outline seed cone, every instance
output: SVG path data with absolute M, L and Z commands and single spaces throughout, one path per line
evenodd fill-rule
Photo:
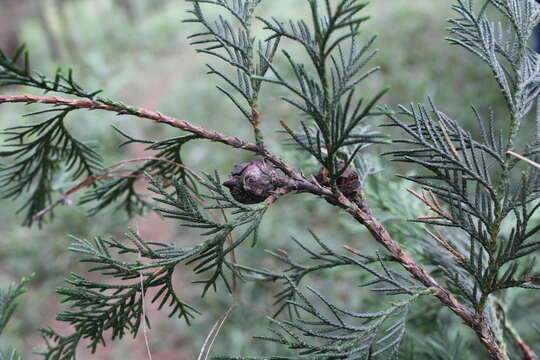
M 222 185 L 228 187 L 233 198 L 239 202 L 245 204 L 254 204 L 262 202 L 268 198 L 277 187 L 278 179 L 278 175 L 274 168 L 267 163 L 262 158 L 248 162 L 239 164 L 235 166 L 229 177 Z
M 350 199 L 356 196 L 360 190 L 361 186 L 361 183 L 357 172 L 350 167 L 349 166 L 337 180 L 337 186 L 340 192 L 346 197 Z M 326 168 L 323 168 L 315 175 L 315 179 L 322 185 L 326 187 L 330 186 L 330 176 L 329 172 Z

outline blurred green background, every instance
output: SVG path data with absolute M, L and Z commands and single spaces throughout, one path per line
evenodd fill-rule
M 106 96 L 132 105 L 150 108 L 224 133 L 246 138 L 251 136 L 250 128 L 215 87 L 216 79 L 206 75 L 205 63 L 214 60 L 197 54 L 186 37 L 197 30 L 197 25 L 182 23 L 190 3 L 181 0 L 0 0 L 0 46 L 8 53 L 13 53 L 18 43 L 26 43 L 31 52 L 33 67 L 50 76 L 58 68 L 74 68 L 77 79 L 89 89 L 104 89 Z M 444 40 L 446 21 L 451 15 L 448 1 L 393 0 L 373 2 L 365 11 L 373 18 L 363 26 L 363 37 L 379 34 L 377 45 L 381 51 L 372 64 L 381 66 L 381 71 L 359 87 L 366 97 L 385 86 L 392 88 L 382 102 L 394 108 L 398 105 L 424 101 L 432 96 L 440 109 L 463 123 L 473 124 L 471 104 L 484 112 L 491 106 L 499 109 L 500 99 L 488 69 L 461 49 L 451 46 Z M 22 218 L 16 215 L 17 203 L 0 199 L 0 284 L 8 284 L 30 273 L 37 273 L 0 342 L 0 348 L 13 345 L 27 358 L 31 358 L 32 349 L 42 344 L 36 329 L 50 325 L 69 333 L 69 328 L 54 321 L 55 314 L 63 309 L 54 291 L 70 271 L 82 273 L 86 267 L 78 263 L 79 258 L 67 251 L 70 234 L 89 239 L 98 234 L 120 236 L 130 227 L 139 229 L 144 240 L 192 244 L 199 240 L 196 233 L 179 228 L 177 224 L 154 215 L 131 219 L 110 209 L 89 219 L 84 208 L 69 205 L 58 209 L 56 218 L 42 229 L 21 227 Z M 195 359 L 207 333 L 231 304 L 239 304 L 223 327 L 213 349 L 213 354 L 258 355 L 278 352 L 276 345 L 253 340 L 251 335 L 265 335 L 266 316 L 272 313 L 272 296 L 279 287 L 272 285 L 241 284 L 237 300 L 222 290 L 200 299 L 201 287 L 190 283 L 197 278 L 187 269 L 177 276 L 176 283 L 179 295 L 197 306 L 203 313 L 189 329 L 181 320 L 170 319 L 150 306 L 152 329 L 148 334 L 154 359 Z M 309 243 L 308 227 L 313 229 L 335 249 L 345 244 L 362 249 L 375 248 L 369 236 L 345 215 L 337 215 L 331 206 L 306 196 L 292 196 L 277 203 L 263 223 L 260 242 L 255 249 L 243 248 L 238 251 L 239 262 L 253 265 L 274 266 L 264 249 L 284 249 L 293 255 L 304 256 L 291 244 L 290 235 Z M 127 158 L 145 156 L 141 147 L 117 148 L 121 140 L 110 125 L 115 125 L 135 137 L 155 139 L 178 135 L 178 131 L 133 118 L 118 118 L 106 113 L 78 112 L 68 121 L 75 133 L 85 140 L 98 140 L 107 164 Z M 411 225 L 392 225 L 396 219 L 410 218 L 423 209 L 404 191 L 405 185 L 392 175 L 409 169 L 397 168 L 382 158 L 385 170 L 370 186 L 371 199 L 381 213 L 395 205 L 385 219 L 397 235 L 405 237 L 418 229 Z M 283 154 L 307 173 L 317 171 L 312 162 L 282 146 L 283 136 L 278 131 L 278 121 L 285 118 L 291 125 L 301 117 L 279 99 L 282 90 L 267 87 L 260 98 L 263 127 L 273 149 Z M 202 172 L 217 169 L 224 178 L 234 164 L 250 158 L 248 154 L 213 144 L 200 143 L 190 146 L 185 153 L 186 164 Z M 311 284 L 358 311 L 378 299 L 351 290 L 351 285 L 362 280 L 357 272 L 335 271 L 311 277 Z M 113 343 L 92 356 L 83 352 L 81 359 L 125 359 L 127 354 L 134 360 L 148 358 L 141 333 L 137 338 Z M 260 15 L 295 18 L 307 16 L 305 0 L 266 0 L 260 8 Z M 34 108 L 3 104 L 0 108 L 0 128 L 22 123 L 21 115 Z M 9 87 L 4 93 L 21 93 L 29 90 Z M 372 148 L 370 157 L 378 158 L 379 148 Z M 285 70 L 281 57 L 277 65 Z

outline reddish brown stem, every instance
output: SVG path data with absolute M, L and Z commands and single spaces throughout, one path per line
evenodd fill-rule
M 484 316 L 479 317 L 472 313 L 454 296 L 449 291 L 445 289 L 418 264 L 414 260 L 404 253 L 399 243 L 393 239 L 384 226 L 377 218 L 373 216 L 366 200 L 358 198 L 353 202 L 343 196 L 338 199 L 340 205 L 356 219 L 368 229 L 377 242 L 384 246 L 397 261 L 415 278 L 427 287 L 436 288 L 434 294 L 439 300 L 443 304 L 457 315 L 470 327 L 474 330 L 488 351 L 491 359 L 502 360 L 509 360 L 508 356 L 500 347 L 497 343 L 493 332 Z
M 63 203 L 69 203 L 70 201 L 69 196 L 82 189 L 93 184 L 98 181 L 104 179 L 116 178 L 120 177 L 124 178 L 126 177 L 130 177 L 130 175 L 111 175 L 111 171 L 110 173 L 95 176 L 91 176 L 67 190 L 66 192 L 61 195 L 59 199 L 52 203 L 48 206 L 32 216 L 32 220 L 36 221 L 40 219 L 59 205 Z
M 521 353 L 523 360 L 539 360 L 539 358 L 528 344 L 525 342 L 517 331 L 508 320 L 503 320 L 506 333 L 510 336 L 514 343 Z M 502 312 L 502 307 L 499 303 L 499 307 Z
M 142 108 L 137 108 L 129 106 L 123 106 L 111 103 L 106 103 L 102 101 L 95 101 L 87 99 L 73 99 L 50 96 L 20 95 L 0 95 L 0 103 L 22 103 L 31 104 L 35 103 L 46 104 L 57 106 L 67 106 L 78 109 L 99 110 L 109 111 L 122 115 L 130 115 L 168 125 L 191 133 L 212 141 L 222 143 L 232 147 L 254 152 L 265 157 L 288 175 L 296 179 L 300 179 L 303 177 L 279 157 L 273 154 L 266 148 L 240 139 L 236 137 L 231 137 L 215 131 L 206 129 L 183 120 L 177 119 L 158 112 Z
M 515 338 L 513 338 L 514 342 L 522 354 L 524 360 L 539 360 L 538 356 L 535 354 L 528 344 L 527 344 L 519 337 Z

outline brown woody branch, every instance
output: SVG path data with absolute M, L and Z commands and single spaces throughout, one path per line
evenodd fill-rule
M 47 104 L 55 106 L 67 106 L 76 109 L 103 110 L 116 113 L 120 115 L 131 115 L 169 125 L 194 134 L 212 141 L 223 143 L 233 147 L 259 153 L 263 150 L 254 144 L 210 130 L 194 125 L 186 121 L 173 118 L 154 111 L 141 108 L 125 107 L 111 103 L 107 103 L 103 101 L 95 101 L 87 99 L 77 99 L 61 98 L 53 96 L 16 95 L 12 96 L 3 94 L 0 98 L 0 103 L 6 103 Z
M 0 95 L 0 104 L 6 103 L 47 104 L 55 106 L 67 106 L 76 109 L 101 110 L 113 112 L 119 115 L 130 115 L 175 127 L 199 136 L 205 139 L 252 152 L 262 155 L 292 178 L 299 180 L 303 177 L 287 164 L 279 157 L 271 153 L 265 148 L 252 143 L 211 130 L 206 129 L 183 120 L 177 119 L 152 110 L 124 106 L 103 100 L 95 101 L 87 99 L 73 99 L 50 96 L 20 95 Z
M 514 344 L 517 348 L 521 354 L 522 360 L 539 360 L 539 358 L 528 344 L 526 343 L 508 318 L 507 318 L 503 303 L 495 298 L 494 304 L 497 314 L 497 316 L 504 328 L 505 333 L 511 338 Z
M 504 352 L 496 341 L 492 330 L 483 314 L 477 315 L 468 310 L 460 301 L 428 274 L 426 270 L 404 253 L 399 243 L 393 239 L 384 226 L 372 213 L 366 200 L 359 197 L 353 200 L 349 199 L 342 195 L 335 194 L 329 189 L 308 180 L 299 172 L 290 166 L 282 159 L 264 147 L 194 125 L 186 121 L 173 118 L 154 111 L 141 108 L 128 107 L 103 100 L 98 101 L 41 96 L 25 95 L 10 96 L 2 95 L 0 99 L 0 103 L 38 103 L 56 106 L 66 106 L 76 109 L 101 110 L 113 112 L 122 115 L 130 115 L 168 125 L 199 136 L 202 138 L 252 152 L 262 156 L 272 163 L 290 177 L 290 182 L 283 191 L 278 191 L 269 203 L 290 191 L 298 191 L 309 192 L 327 199 L 336 204 L 350 214 L 370 232 L 377 242 L 384 246 L 390 253 L 411 275 L 425 286 L 436 289 L 434 294 L 443 305 L 447 307 L 457 315 L 470 327 L 474 330 L 487 350 L 491 359 L 502 360 L 509 360 L 508 355 Z
M 508 356 L 500 347 L 495 340 L 495 336 L 484 315 L 477 316 L 466 308 L 456 297 L 443 287 L 418 264 L 414 260 L 404 253 L 401 246 L 397 241 L 393 239 L 384 226 L 371 212 L 367 200 L 358 197 L 354 202 L 342 196 L 339 199 L 340 206 L 353 216 L 356 220 L 365 226 L 375 239 L 378 242 L 385 247 L 396 260 L 416 279 L 426 286 L 437 290 L 433 293 L 439 300 L 444 305 L 457 315 L 470 327 L 475 331 L 477 335 L 488 351 L 491 359 L 502 360 L 509 360 Z

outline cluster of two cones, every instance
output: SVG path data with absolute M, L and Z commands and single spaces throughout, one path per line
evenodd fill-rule
M 230 189 L 232 197 L 239 202 L 245 204 L 254 204 L 264 202 L 279 186 L 280 182 L 280 178 L 276 170 L 263 159 L 258 159 L 251 161 L 235 165 L 233 170 L 223 185 Z M 347 198 L 355 197 L 361 187 L 361 183 L 358 174 L 349 166 L 337 180 L 337 187 Z M 323 168 L 314 176 L 321 186 L 330 187 L 330 182 L 329 173 L 327 169 Z

